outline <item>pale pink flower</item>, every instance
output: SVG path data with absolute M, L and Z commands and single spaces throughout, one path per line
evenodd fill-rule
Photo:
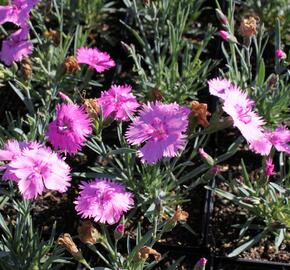
M 221 30 L 220 29 L 219 34 L 220 36 L 223 40 L 228 41 L 230 37 L 230 35 L 227 31 Z
M 12 5 L 0 6 L 0 24 L 3 24 L 7 22 L 10 22 L 22 27 L 25 23 L 26 24 L 29 18 L 29 14 L 32 8 L 37 4 L 38 0 L 13 0 L 11 4 Z
M 289 129 L 286 126 L 280 125 L 273 131 L 267 131 L 266 134 L 267 137 L 277 150 L 281 152 L 285 152 L 289 154 L 290 154 L 290 144 L 289 146 L 290 140 L 290 133 Z
M 27 26 L 25 27 L 20 29 L 15 32 L 10 36 L 2 42 L 2 48 L 0 54 L 0 59 L 7 65 L 11 65 L 15 60 L 15 62 L 20 61 L 26 56 L 32 53 L 33 49 L 33 45 L 32 44 L 28 39 L 28 28 Z
M 3 177 L 2 175 L 2 180 L 11 180 L 17 182 L 18 182 L 18 178 L 16 177 L 14 173 L 11 172 L 10 162 L 18 158 L 22 155 L 22 151 L 25 149 L 36 149 L 41 147 L 40 143 L 34 142 L 19 142 L 15 140 L 8 140 L 4 145 L 3 149 L 1 150 L 0 151 L 0 160 L 3 161 L 10 161 L 4 165 L 0 167 L 0 170 L 4 170 Z
M 54 148 L 59 149 L 65 152 L 65 153 L 74 154 L 79 151 L 84 144 L 87 139 L 87 137 L 91 135 L 92 131 L 90 119 L 88 115 L 85 111 L 83 107 L 81 107 L 76 104 L 58 104 L 56 108 L 56 119 L 48 125 L 48 129 L 47 134 L 49 142 L 53 145 Z
M 108 91 L 102 92 L 101 97 L 97 99 L 100 106 L 101 106 L 104 118 L 112 117 L 116 120 L 121 121 L 129 121 L 128 113 L 133 114 L 139 106 L 139 104 L 136 99 L 136 97 L 132 94 L 132 90 L 131 86 L 127 85 L 120 86 L 118 85 L 112 85 Z
M 77 60 L 78 64 L 86 64 L 90 66 L 90 68 L 94 69 L 98 72 L 101 73 L 108 69 L 115 66 L 115 62 L 111 59 L 109 54 L 105 52 L 101 52 L 99 49 L 95 48 L 90 48 L 82 47 L 77 50 Z
M 179 150 L 183 149 L 186 143 L 186 137 L 185 133 L 188 125 L 188 115 L 190 111 L 188 108 L 182 107 L 176 103 L 166 104 L 159 102 L 150 102 L 143 105 L 138 117 L 135 118 L 133 122 L 129 127 L 125 135 L 129 143 L 135 145 L 144 144 L 138 152 L 138 155 L 143 159 L 141 160 L 150 164 L 154 164 L 163 157 L 172 157 L 176 156 Z
M 58 155 L 45 146 L 31 149 L 27 148 L 23 148 L 21 155 L 13 158 L 9 165 L 10 172 L 15 175 L 19 190 L 25 199 L 30 199 L 35 198 L 46 190 L 52 190 L 60 192 L 65 192 L 70 184 L 71 177 L 70 176 L 70 168 Z
M 274 175 L 275 175 L 275 170 L 274 172 L 275 167 L 271 158 L 270 158 L 266 160 L 265 165 L 264 171 L 264 175 L 268 177 Z
M 125 188 L 122 184 L 112 181 L 108 179 L 96 179 L 90 182 L 81 182 L 80 189 L 81 189 L 80 194 L 74 203 L 76 204 L 75 208 L 78 214 L 82 216 L 82 218 L 93 218 L 95 222 L 99 222 L 103 223 L 114 224 L 118 222 L 123 214 L 133 207 L 134 203 L 131 192 L 126 192 Z
M 277 49 L 275 53 L 277 58 L 280 59 L 285 59 L 286 57 L 286 53 L 281 49 Z
M 234 91 L 234 88 L 238 87 L 236 86 L 229 81 L 230 80 L 218 78 L 215 78 L 208 81 L 208 82 L 210 94 L 211 94 L 220 98 L 224 100 L 227 96 L 229 91 Z
M 265 124 L 264 120 L 259 116 L 253 110 L 254 101 L 249 98 L 246 93 L 242 91 L 238 88 L 233 89 L 235 90 L 229 91 L 224 103 L 223 108 L 225 112 L 229 114 L 232 118 L 234 122 L 234 126 L 238 128 L 241 132 L 244 137 L 248 142 L 252 150 L 263 155 L 268 155 L 270 151 L 272 146 L 270 142 L 266 137 L 264 133 L 263 125 Z

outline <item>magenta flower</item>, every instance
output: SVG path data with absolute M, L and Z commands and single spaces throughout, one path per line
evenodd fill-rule
M 270 158 L 266 160 L 265 165 L 264 171 L 264 175 L 268 177 L 274 175 L 275 175 L 275 171 L 274 170 L 275 168 L 273 162 L 271 158 Z
M 10 22 L 22 27 L 24 25 L 27 23 L 31 9 L 37 4 L 38 0 L 12 0 L 12 1 L 11 5 L 1 6 L 0 7 L 0 24 L 3 24 L 7 22 Z
M 111 59 L 109 54 L 108 53 L 99 51 L 99 49 L 95 48 L 90 48 L 82 47 L 77 50 L 77 62 L 80 64 L 86 64 L 90 66 L 90 68 L 94 69 L 99 73 L 101 73 L 108 69 L 115 66 L 115 62 Z
M 5 40 L 2 43 L 2 48 L 0 54 L 0 58 L 6 65 L 10 65 L 15 61 L 21 61 L 23 57 L 24 57 L 32 53 L 33 49 L 33 45 L 32 44 L 28 39 L 28 28 L 27 26 L 18 30 Z
M 221 30 L 220 29 L 219 34 L 220 36 L 223 40 L 228 41 L 230 37 L 230 35 L 227 31 Z
M 234 122 L 234 126 L 238 128 L 241 132 L 250 145 L 250 148 L 257 153 L 259 153 L 262 155 L 268 155 L 271 149 L 271 144 L 269 140 L 265 136 L 263 127 L 264 123 L 263 119 L 254 112 L 252 108 L 255 102 L 248 98 L 246 93 L 241 91 L 239 88 L 235 87 L 233 90 L 229 91 L 224 103 L 223 108 L 225 112 L 229 114 L 232 118 Z
M 108 91 L 102 92 L 101 96 L 98 100 L 100 107 L 101 105 L 104 118 L 111 117 L 118 121 L 129 121 L 128 113 L 133 114 L 139 106 L 139 104 L 136 99 L 136 97 L 132 94 L 132 90 L 131 86 L 126 85 L 122 86 L 116 85 L 112 85 Z
M 21 193 L 25 199 L 32 199 L 43 193 L 47 189 L 61 192 L 65 192 L 70 184 L 71 177 L 70 176 L 70 168 L 59 156 L 48 148 L 35 142 L 27 143 L 13 141 L 9 141 L 1 152 L 1 159 L 11 160 L 6 167 L 6 171 L 9 170 L 6 181 L 8 179 L 16 182 Z M 4 156 L 7 155 L 6 159 Z
M 280 125 L 273 131 L 267 131 L 266 134 L 267 137 L 277 150 L 281 152 L 285 152 L 289 154 L 290 154 L 290 144 L 289 146 L 290 140 L 290 133 L 289 129 L 286 126 Z
M 49 142 L 52 144 L 54 148 L 59 149 L 65 152 L 70 154 L 74 154 L 81 149 L 85 142 L 88 136 L 90 136 L 92 132 L 91 123 L 88 115 L 85 111 L 83 107 L 81 107 L 76 104 L 58 104 L 56 108 L 56 119 L 48 125 L 48 129 L 47 134 Z
M 215 78 L 208 81 L 208 82 L 210 94 L 211 94 L 225 100 L 226 97 L 229 91 L 232 91 L 236 86 L 226 79 Z
M 41 147 L 40 143 L 34 142 L 19 142 L 15 140 L 8 140 L 4 145 L 3 150 L 0 150 L 0 160 L 3 161 L 10 161 L 1 167 L 0 170 L 4 170 L 3 177 L 2 175 L 2 180 L 11 180 L 17 182 L 18 182 L 18 178 L 16 176 L 11 170 L 10 163 L 11 161 L 21 157 L 23 149 L 37 149 Z
M 286 57 L 286 53 L 281 49 L 277 49 L 275 52 L 277 58 L 280 59 L 285 59 Z
M 90 182 L 82 182 L 80 186 L 81 191 L 79 196 L 74 203 L 76 204 L 75 208 L 78 214 L 85 218 L 94 218 L 94 221 L 103 223 L 114 224 L 118 222 L 123 214 L 133 207 L 134 203 L 131 192 L 126 192 L 123 185 L 112 181 L 108 179 L 96 179 Z
M 145 143 L 142 148 L 138 152 L 139 156 L 141 157 L 143 162 L 145 161 L 150 164 L 154 164 L 163 157 L 172 157 L 176 156 L 178 151 L 184 148 L 186 141 L 186 137 L 185 133 L 188 125 L 188 115 L 190 110 L 175 103 L 168 104 L 164 104 L 160 102 L 152 103 L 154 102 L 150 102 L 143 105 L 139 115 L 129 127 L 125 135 L 129 143 L 135 145 Z

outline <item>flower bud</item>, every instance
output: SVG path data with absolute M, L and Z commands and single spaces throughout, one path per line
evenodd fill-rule
M 114 236 L 116 240 L 120 240 L 124 235 L 125 229 L 125 225 L 120 223 L 115 229 L 114 234 Z
M 226 25 L 228 24 L 228 20 L 224 13 L 220 10 L 218 9 L 214 10 L 216 11 L 216 15 L 218 19 L 222 25 Z
M 219 34 L 220 36 L 223 40 L 228 41 L 230 37 L 230 35 L 227 31 L 221 30 L 220 29 Z
M 207 259 L 205 258 L 201 258 L 195 265 L 193 269 L 194 270 L 205 270 L 206 265 L 207 263 Z
M 278 59 L 285 59 L 286 57 L 286 53 L 281 49 L 277 49 L 275 53 L 275 54 Z
M 82 243 L 92 245 L 96 244 L 101 239 L 101 235 L 93 225 L 91 221 L 87 220 L 86 220 L 79 226 L 78 227 L 78 232 L 80 240 Z
M 82 260 L 83 258 L 82 254 L 78 249 L 71 236 L 67 233 L 66 233 L 58 237 L 57 244 L 59 245 L 63 245 L 66 249 L 74 258 L 78 260 Z
M 198 152 L 200 156 L 206 164 L 211 165 L 209 166 L 214 166 L 215 163 L 213 158 L 208 154 L 205 152 L 203 148 L 200 148 L 199 147 Z
M 63 102 L 65 102 L 69 104 L 72 104 L 73 102 L 68 96 L 61 91 L 59 91 L 59 93 L 58 93 L 60 98 L 61 98 Z

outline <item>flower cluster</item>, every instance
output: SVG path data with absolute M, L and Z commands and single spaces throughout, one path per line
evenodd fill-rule
M 133 207 L 134 202 L 131 193 L 125 191 L 124 186 L 118 183 L 112 181 L 108 179 L 95 179 L 94 181 L 88 182 L 82 182 L 80 186 L 81 191 L 79 196 L 74 203 L 76 205 L 75 210 L 84 218 L 93 218 L 97 222 L 112 224 L 114 224 L 118 222 L 123 214 Z
M 13 0 L 11 5 L 4 6 L 0 6 L 0 25 L 10 21 L 21 28 L 15 32 L 5 39 L 2 44 L 2 48 L 0 54 L 0 59 L 7 65 L 11 65 L 15 61 L 20 61 L 26 56 L 32 53 L 33 49 L 32 43 L 28 40 L 29 32 L 28 19 L 29 21 L 29 14 L 32 8 L 37 4 L 38 0 Z
M 65 163 L 63 159 L 47 147 L 36 142 L 20 142 L 13 140 L 6 143 L 3 150 L 0 150 L 0 160 L 9 162 L 0 168 L 4 171 L 3 180 L 11 180 L 16 182 L 21 193 L 25 199 L 30 199 L 35 198 L 46 190 L 52 190 L 60 192 L 65 192 L 70 185 L 71 176 L 70 175 L 70 167 Z

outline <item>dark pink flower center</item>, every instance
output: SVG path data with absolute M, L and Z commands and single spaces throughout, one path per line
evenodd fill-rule
M 167 125 L 159 118 L 155 117 L 152 122 L 151 125 L 152 129 L 150 131 L 151 135 L 151 139 L 155 140 L 153 141 L 158 141 L 162 140 L 166 138 L 168 133 L 167 129 Z
M 66 133 L 71 132 L 72 128 L 71 129 L 72 123 L 71 125 L 71 120 L 65 117 L 63 117 L 63 119 L 59 121 L 57 121 L 57 128 L 60 133 Z
M 237 114 L 238 114 L 238 119 L 245 124 L 247 124 L 251 122 L 252 118 L 250 114 L 248 113 L 250 113 L 252 108 L 251 104 L 249 104 L 245 107 L 241 107 L 243 106 L 237 105 L 235 106 Z

